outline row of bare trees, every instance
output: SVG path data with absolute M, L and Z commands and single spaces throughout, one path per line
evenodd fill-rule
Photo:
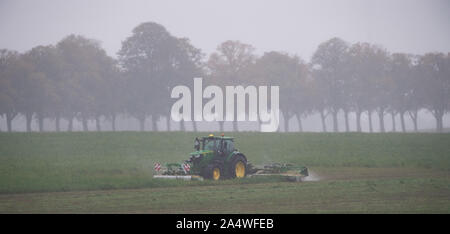
M 405 115 L 408 114 L 414 124 L 414 131 L 418 130 L 418 114 L 420 109 L 426 109 L 432 113 L 436 120 L 436 131 L 443 132 L 443 115 L 450 110 L 450 54 L 436 53 L 429 53 L 419 56 L 400 53 L 390 53 L 381 47 L 367 43 L 358 43 L 350 45 L 337 37 L 321 44 L 312 58 L 311 65 L 311 72 L 320 94 L 316 99 L 322 101 L 322 107 L 316 110 L 321 112 L 322 117 L 328 114 L 332 115 L 334 131 L 338 131 L 337 113 L 343 110 L 345 119 L 345 129 L 349 132 L 348 113 L 352 111 L 356 113 L 357 131 L 361 131 L 360 117 L 363 112 L 367 112 L 369 119 L 369 131 L 373 131 L 371 115 L 375 112 L 378 116 L 380 131 L 385 132 L 384 118 L 387 114 L 391 115 L 394 124 L 397 113 L 400 117 L 402 130 L 405 131 Z
M 377 112 L 381 132 L 385 132 L 384 119 L 389 114 L 395 122 L 394 117 L 400 115 L 401 129 L 405 132 L 405 116 L 410 116 L 416 131 L 419 110 L 427 109 L 436 118 L 436 131 L 443 132 L 443 115 L 450 111 L 450 54 L 430 53 L 423 55 L 412 55 L 400 53 L 390 53 L 380 46 L 364 43 L 350 44 L 336 37 L 320 44 L 309 63 L 294 55 L 280 52 L 267 52 L 258 57 L 253 46 L 237 41 L 226 41 L 219 45 L 216 51 L 207 57 L 186 38 L 178 38 L 172 35 L 162 26 L 149 21 L 134 28 L 131 36 L 124 41 L 116 59 L 108 56 L 98 41 L 75 35 L 67 36 L 55 45 L 38 46 L 22 54 L 5 49 L 0 50 L 0 116 L 6 120 L 8 132 L 12 130 L 12 122 L 19 113 L 26 118 L 26 131 L 31 131 L 31 122 L 36 119 L 40 131 L 44 131 L 44 119 L 54 120 L 56 130 L 61 131 L 60 119 L 68 120 L 67 131 L 72 131 L 75 118 L 82 122 L 83 130 L 88 130 L 88 120 L 95 120 L 97 131 L 101 130 L 100 119 L 110 120 L 112 130 L 116 129 L 116 117 L 121 113 L 138 119 L 141 132 L 146 130 L 145 119 L 152 118 L 152 130 L 156 130 L 156 119 L 170 115 L 169 111 L 174 100 L 170 100 L 170 89 L 177 85 L 193 86 L 193 77 L 204 77 L 206 83 L 222 86 L 229 85 L 278 85 L 280 89 L 280 108 L 286 119 L 296 117 L 301 131 L 303 118 L 316 113 L 321 116 L 323 131 L 327 131 L 325 121 L 328 115 L 333 118 L 333 131 L 349 131 L 349 113 L 356 113 L 356 131 L 361 131 L 361 115 L 366 112 L 369 117 L 369 130 L 373 131 L 371 115 Z M 343 113 L 345 124 L 344 128 L 338 126 L 338 113 Z M 232 128 L 237 131 L 236 121 Z M 219 124 L 222 132 L 224 123 Z

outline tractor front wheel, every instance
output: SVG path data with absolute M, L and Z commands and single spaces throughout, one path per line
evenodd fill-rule
M 203 173 L 205 178 L 207 179 L 218 180 L 223 176 L 222 173 L 223 171 L 221 166 L 217 164 L 211 164 L 213 165 L 208 165 L 205 169 L 204 173 Z

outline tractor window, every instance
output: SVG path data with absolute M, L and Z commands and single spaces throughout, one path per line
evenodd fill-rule
M 227 141 L 223 141 L 223 143 L 222 150 L 226 152 L 228 151 L 228 142 Z
M 215 141 L 215 139 L 205 139 L 204 144 L 204 150 L 213 150 L 213 151 L 218 148 L 219 141 Z
M 232 141 L 227 141 L 226 150 L 227 153 L 229 153 L 233 151 L 234 149 L 234 142 Z

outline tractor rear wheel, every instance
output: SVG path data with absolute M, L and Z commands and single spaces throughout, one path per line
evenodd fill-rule
M 237 155 L 231 162 L 230 167 L 230 174 L 232 178 L 242 178 L 246 176 L 247 170 L 247 162 L 245 158 L 241 155 Z
M 223 177 L 223 171 L 222 167 L 218 164 L 211 164 L 206 167 L 204 172 L 203 174 L 206 179 L 218 180 L 222 178 L 220 177 Z

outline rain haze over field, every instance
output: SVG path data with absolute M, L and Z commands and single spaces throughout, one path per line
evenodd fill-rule
M 29 93 L 40 88 L 31 82 L 26 90 L 5 79 L 0 90 L 0 106 L 0 131 L 8 130 L 8 115 L 12 115 L 12 131 L 65 130 L 119 130 L 168 130 L 167 119 L 170 114 L 170 107 L 175 100 L 170 99 L 170 89 L 177 85 L 191 85 L 193 77 L 204 77 L 204 86 L 246 85 L 280 85 L 280 107 L 282 119 L 290 119 L 287 123 L 281 119 L 280 131 L 331 131 L 412 131 L 435 131 L 437 119 L 441 118 L 440 130 L 450 128 L 450 65 L 450 2 L 433 0 L 365 1 L 210 1 L 206 0 L 178 1 L 18 1 L 0 0 L 0 48 L 26 55 L 26 64 L 7 72 L 0 71 L 2 77 L 12 74 L 31 80 L 41 80 L 45 89 L 55 84 L 55 77 L 80 81 L 80 90 L 70 87 L 74 94 L 70 98 L 60 97 L 69 93 L 50 87 L 45 97 L 37 95 L 15 102 L 13 93 L 18 90 Z M 198 56 L 177 57 L 185 67 L 169 69 L 157 74 L 136 69 L 132 66 L 133 48 L 142 48 L 128 39 L 152 31 L 156 35 L 160 32 L 170 39 L 155 45 L 163 55 L 170 53 L 163 49 L 173 40 L 176 46 L 183 45 L 181 52 L 194 51 Z M 85 80 L 70 70 L 90 52 L 75 56 L 69 44 L 85 42 L 100 51 L 104 49 L 106 53 L 98 58 L 106 68 L 109 63 L 122 66 L 113 76 L 108 69 L 94 69 Z M 194 125 L 189 120 L 182 124 L 171 121 L 170 130 L 214 130 L 259 130 L 259 122 L 230 123 L 204 122 Z M 65 61 L 61 70 L 48 72 L 49 64 L 40 66 L 43 53 L 29 51 L 38 46 L 52 45 L 61 57 L 55 61 Z M 111 93 L 101 91 L 104 83 L 89 83 L 92 77 L 109 77 L 117 77 L 122 81 L 119 91 Z M 169 87 L 166 92 L 147 94 L 132 87 L 141 87 L 151 91 L 150 85 L 159 91 Z M 236 67 L 227 56 L 227 49 L 238 53 Z M 144 60 L 148 69 L 156 59 L 163 64 L 164 56 Z M 149 77 L 160 76 L 176 78 L 148 81 Z M 81 70 L 89 69 L 96 63 L 88 61 Z M 30 72 L 22 76 L 10 71 Z M 29 104 L 26 100 L 45 100 Z M 438 77 L 430 82 L 424 78 Z M 360 61 L 364 57 L 370 57 L 369 61 Z

